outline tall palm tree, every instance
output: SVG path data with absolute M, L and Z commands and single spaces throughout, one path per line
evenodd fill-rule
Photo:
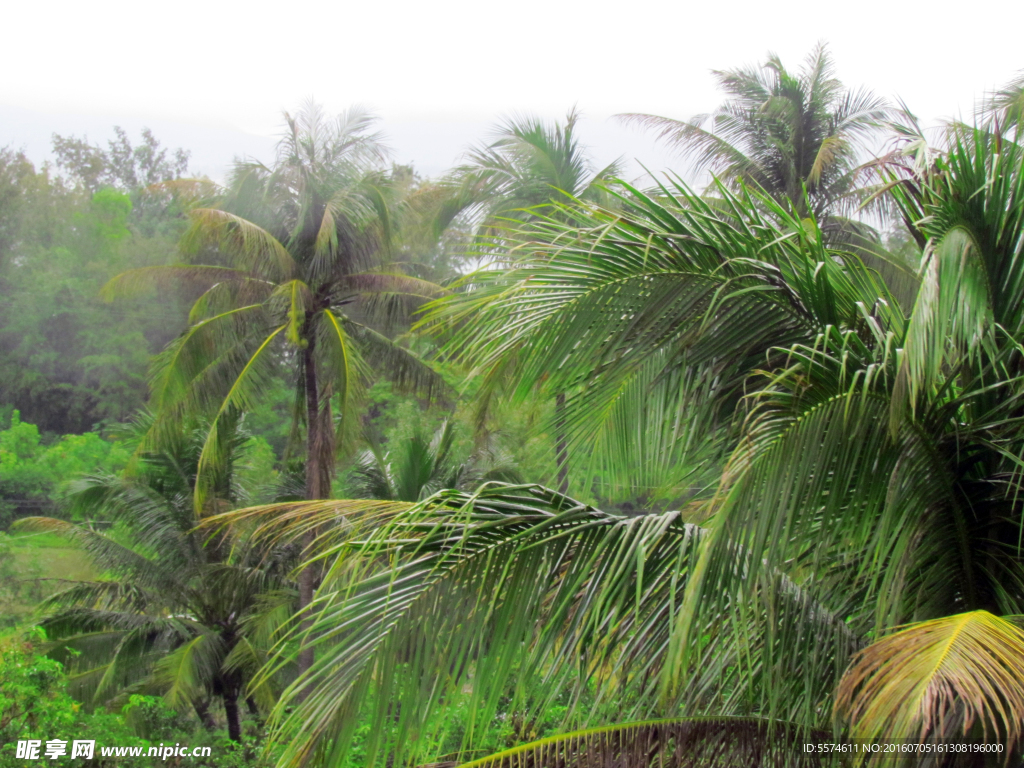
M 207 430 L 195 426 L 165 440 L 160 451 L 142 453 L 133 473 L 122 476 L 94 475 L 79 481 L 71 500 L 74 508 L 89 516 L 111 520 L 128 532 L 129 539 L 62 520 L 29 517 L 18 524 L 25 529 L 58 533 L 79 543 L 105 576 L 98 581 L 74 583 L 45 602 L 43 625 L 51 642 L 51 653 L 60 657 L 69 669 L 75 694 L 91 705 L 109 702 L 127 690 L 150 690 L 164 694 L 173 706 L 193 707 L 206 726 L 213 724 L 208 706 L 216 697 L 223 705 L 229 736 L 234 741 L 241 740 L 240 698 L 270 710 L 276 697 L 275 680 L 252 690 L 247 686 L 267 658 L 279 631 L 286 629 L 294 610 L 295 586 L 286 575 L 297 564 L 295 550 L 254 548 L 243 539 L 223 534 L 212 537 L 196 528 L 205 517 L 239 501 L 240 491 L 232 479 L 246 439 L 236 422 L 222 425 L 225 463 L 213 482 L 204 511 L 197 512 L 192 498 Z M 151 425 L 151 417 L 138 421 L 137 438 Z
M 477 234 L 480 251 L 490 260 L 503 261 L 507 248 L 507 236 L 517 225 L 550 217 L 563 218 L 562 208 L 568 200 L 611 202 L 612 198 L 607 187 L 621 172 L 619 160 L 599 169 L 593 167 L 578 136 L 579 112 L 574 108 L 567 113 L 564 124 L 547 125 L 534 117 L 511 118 L 500 127 L 494 142 L 470 151 L 467 161 L 450 175 L 448 182 L 452 190 L 441 222 L 449 222 L 457 213 L 477 220 Z M 561 419 L 564 412 L 566 396 L 565 391 L 554 391 L 555 405 L 559 423 L 556 427 L 556 461 L 559 489 L 568 492 L 568 448 Z M 508 373 L 503 369 L 489 371 L 481 400 L 486 402 Z
M 896 202 L 926 237 L 921 289 L 911 312 L 904 314 L 856 257 L 826 249 L 816 231 L 763 198 L 751 205 L 723 190 L 731 215 L 680 189 L 677 205 L 642 197 L 614 216 L 593 208 L 591 227 L 532 229 L 525 243 L 543 253 L 548 270 L 529 283 L 516 274 L 492 284 L 493 300 L 518 308 L 512 330 L 532 335 L 529 347 L 503 337 L 477 347 L 488 354 L 528 354 L 522 368 L 578 384 L 588 403 L 575 417 L 580 434 L 600 423 L 601 407 L 633 372 L 653 364 L 659 383 L 676 372 L 672 387 L 692 396 L 690 413 L 732 414 L 726 462 L 716 489 L 681 510 L 636 516 L 607 513 L 537 486 L 489 486 L 470 494 L 449 491 L 407 508 L 371 535 L 329 551 L 347 565 L 323 585 L 311 638 L 324 652 L 279 708 L 273 724 L 285 745 L 284 764 L 340 758 L 349 735 L 346 714 L 368 706 L 375 723 L 397 716 L 389 749 L 406 749 L 446 702 L 471 685 L 472 708 L 485 723 L 512 677 L 540 676 L 546 692 L 594 687 L 599 701 L 619 701 L 624 718 L 714 716 L 713 720 L 588 731 L 492 761 L 550 759 L 580 765 L 595 754 L 646 767 L 652 751 L 622 748 L 621 734 L 655 740 L 657 729 L 724 745 L 702 765 L 735 765 L 757 717 L 765 740 L 842 728 L 870 739 L 985 743 L 1004 748 L 1000 761 L 1024 747 L 1024 558 L 1021 554 L 1024 360 L 1024 148 L 983 132 L 961 133 L 931 173 L 895 184 Z M 691 395 L 704 370 L 716 380 L 709 394 Z M 644 277 L 653 268 L 676 276 L 663 287 Z M 617 275 L 614 292 L 600 291 L 604 273 Z M 461 316 L 488 318 L 484 300 Z M 976 756 L 955 754 L 948 764 L 970 764 Z M 302 689 L 306 700 L 286 710 Z
M 547 214 L 557 213 L 557 203 L 573 198 L 588 200 L 609 199 L 604 187 L 620 173 L 620 163 L 616 161 L 599 170 L 593 167 L 578 136 L 579 112 L 574 108 L 567 113 L 565 122 L 548 125 L 536 118 L 524 116 L 509 119 L 499 127 L 493 142 L 470 150 L 466 162 L 454 170 L 447 181 L 453 191 L 448 210 L 449 214 L 470 212 L 479 218 L 480 231 L 484 236 L 499 237 L 511 221 L 525 221 Z
M 847 90 L 835 76 L 834 63 L 824 44 L 816 45 L 798 72 L 789 72 L 777 55 L 770 54 L 763 66 L 713 72 L 720 86 L 731 97 L 712 113 L 697 115 L 688 122 L 646 114 L 626 114 L 624 119 L 658 131 L 658 138 L 685 153 L 697 171 L 709 170 L 731 186 L 742 184 L 763 190 L 776 200 L 788 202 L 802 217 L 810 213 L 821 220 L 828 213 L 851 212 L 859 202 L 854 195 L 858 189 L 858 155 L 893 113 L 887 102 L 866 90 Z
M 205 491 L 204 473 L 219 462 L 218 442 L 222 421 L 257 406 L 274 374 L 282 370 L 294 383 L 296 395 L 294 421 L 305 428 L 305 495 L 307 499 L 330 498 L 337 437 L 358 434 L 360 393 L 371 371 L 432 396 L 444 383 L 429 367 L 375 328 L 374 320 L 407 309 L 406 301 L 439 295 L 436 286 L 387 267 L 393 203 L 388 175 L 381 167 L 384 151 L 369 115 L 355 110 L 330 120 L 312 103 L 295 116 L 286 114 L 287 129 L 272 168 L 257 162 L 239 163 L 227 188 L 212 206 L 195 208 L 181 246 L 194 263 L 125 273 L 110 283 L 110 296 L 140 283 L 163 279 L 190 280 L 205 288 L 192 309 L 189 328 L 156 359 L 153 377 L 153 405 L 160 416 L 158 428 L 172 430 L 186 413 L 208 413 L 211 427 L 200 461 L 195 503 L 201 508 Z M 300 577 L 300 608 L 310 603 L 315 575 L 308 567 Z M 304 652 L 299 666 L 308 666 L 311 658 Z

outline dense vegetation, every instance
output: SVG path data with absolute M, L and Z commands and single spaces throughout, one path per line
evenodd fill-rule
M 984 99 L 975 124 L 949 124 L 930 142 L 910 113 L 838 81 L 826 48 L 819 46 L 795 72 L 773 57 L 760 67 L 715 73 L 727 98 L 719 110 L 684 123 L 653 115 L 625 115 L 680 150 L 681 169 L 714 174 L 699 191 L 674 174 L 641 184 L 589 164 L 571 111 L 563 124 L 516 118 L 440 180 L 392 164 L 368 114 L 328 117 L 312 103 L 291 116 L 273 161 L 238 163 L 225 184 L 187 178 L 187 152 L 168 153 L 148 131 L 135 148 L 121 131 L 107 149 L 55 135 L 55 164 L 38 170 L 11 148 L 0 153 L 0 492 L 3 637 L 0 649 L 0 765 L 28 765 L 10 753 L 17 738 L 87 737 L 118 746 L 176 741 L 215 746 L 211 765 L 364 766 L 479 761 L 478 765 L 779 765 L 847 759 L 800 755 L 801 744 L 847 739 L 969 745 L 928 765 L 996 765 L 1020 757 L 1024 741 L 1024 146 L 1022 81 Z

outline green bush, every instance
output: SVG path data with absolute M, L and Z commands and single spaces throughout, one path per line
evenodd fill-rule
M 131 695 L 120 713 L 101 711 L 91 712 L 68 694 L 66 674 L 61 663 L 37 653 L 37 646 L 46 639 L 38 628 L 25 637 L 10 635 L 0 637 L 0 768 L 39 768 L 57 765 L 67 768 L 119 768 L 139 764 L 139 757 L 102 757 L 100 747 L 139 747 L 144 757 L 150 748 L 177 744 L 211 748 L 208 758 L 190 757 L 148 758 L 167 766 L 187 766 L 197 768 L 269 768 L 275 763 L 272 756 L 262 757 L 265 734 L 260 723 L 251 720 L 245 723 L 246 744 L 234 745 L 223 730 L 207 732 L 193 719 L 171 708 L 159 697 Z M 16 757 L 18 740 L 38 739 L 43 742 L 38 761 Z M 77 739 L 96 741 L 93 759 L 70 758 L 72 742 Z M 54 738 L 67 742 L 67 754 L 55 760 L 45 758 L 45 742 Z
M 10 636 L 0 640 L 0 768 L 22 768 L 55 764 L 40 753 L 41 760 L 32 761 L 16 757 L 17 741 L 29 739 L 49 740 L 60 739 L 68 742 L 68 756 L 74 739 L 95 739 L 97 743 L 96 758 L 99 758 L 99 745 L 138 746 L 148 749 L 148 744 L 132 732 L 121 717 L 108 713 L 88 713 L 66 691 L 66 678 L 61 663 L 34 653 L 33 641 L 42 641 L 42 633 L 38 632 L 28 640 Z M 74 760 L 61 759 L 61 766 L 101 766 L 109 768 L 128 763 L 132 758 L 85 761 L 78 757 Z
M 17 509 L 17 505 L 9 500 L 58 501 L 63 497 L 68 483 L 83 474 L 101 471 L 112 472 L 122 468 L 130 458 L 130 450 L 120 443 L 107 440 L 95 432 L 78 435 L 64 435 L 50 445 L 44 444 L 41 434 L 35 425 L 21 421 L 19 411 L 12 410 L 9 427 L 0 431 L 0 529 L 6 528 Z

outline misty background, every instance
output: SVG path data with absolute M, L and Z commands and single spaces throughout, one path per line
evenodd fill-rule
M 513 4 L 485 4 L 466 1 L 325 4 L 302 0 L 285 6 L 264 2 L 88 3 L 61 1 L 47 4 L 18 3 L 7 9 L 5 44 L 0 51 L 0 145 L 22 150 L 37 165 L 50 157 L 51 134 L 74 135 L 104 146 L 118 124 L 134 139 L 148 126 L 163 145 L 191 151 L 190 171 L 220 180 L 235 157 L 269 158 L 286 110 L 294 111 L 312 97 L 331 114 L 359 104 L 378 114 L 397 163 L 412 164 L 421 175 L 436 176 L 450 168 L 470 145 L 485 141 L 500 119 L 524 113 L 555 121 L 576 104 L 584 116 L 578 132 L 598 165 L 624 157 L 628 179 L 638 177 L 643 168 L 686 170 L 639 130 L 621 125 L 611 116 L 625 112 L 643 112 L 685 119 L 714 108 L 721 100 L 710 71 L 763 62 L 770 50 L 795 68 L 819 39 L 828 43 L 843 83 L 902 100 L 928 125 L 950 117 L 970 117 L 977 97 L 1009 80 L 1024 64 L 1017 44 L 993 45 L 992 34 L 1021 28 L 1024 6 L 1014 2 L 987 3 L 984 19 L 954 24 L 935 7 L 870 0 L 854 5 L 796 2 L 782 5 L 742 1 L 728 4 L 636 2 L 628 4 L 524 1 Z

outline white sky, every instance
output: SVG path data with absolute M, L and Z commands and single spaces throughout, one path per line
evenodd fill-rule
M 4 8 L 4 42 L 0 53 L 0 145 L 24 146 L 34 160 L 45 154 L 50 132 L 88 134 L 91 140 L 105 140 L 115 122 L 132 131 L 149 124 L 163 143 L 190 147 L 202 171 L 213 172 L 237 153 L 265 154 L 280 125 L 280 110 L 294 109 L 310 95 L 335 112 L 357 102 L 377 111 L 400 161 L 412 160 L 427 173 L 441 172 L 469 143 L 486 138 L 487 127 L 501 116 L 526 111 L 554 119 L 577 103 L 588 119 L 582 131 L 602 163 L 622 154 L 657 166 L 667 161 L 644 137 L 607 119 L 617 112 L 647 112 L 682 118 L 713 108 L 721 100 L 709 71 L 759 62 L 770 49 L 794 70 L 819 38 L 828 41 L 842 80 L 849 86 L 866 85 L 884 96 L 900 96 L 927 122 L 960 113 L 970 115 L 976 96 L 1009 80 L 1024 64 L 1019 38 L 1024 20 L 1024 3 L 999 0 L 974 6 L 884 1 L 818 3 L 771 0 L 706 3 L 691 2 L 527 0 L 484 3 L 463 0 L 347 2 L 205 0 L 76 2 L 15 0 Z

